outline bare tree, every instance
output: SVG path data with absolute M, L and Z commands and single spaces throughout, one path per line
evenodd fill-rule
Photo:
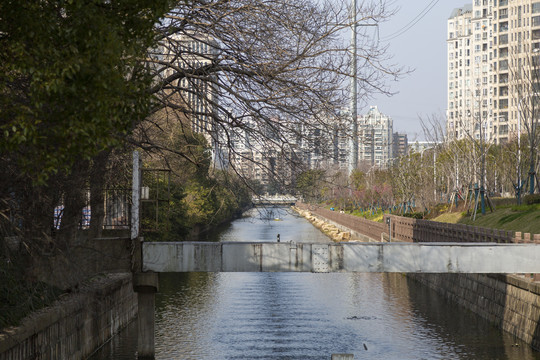
M 453 129 L 448 129 L 446 119 L 435 114 L 427 117 L 420 117 L 420 120 L 424 135 L 427 140 L 437 145 L 433 150 L 435 158 L 434 164 L 433 175 L 435 179 L 435 187 L 441 192 L 452 193 L 456 194 L 460 192 L 463 185 L 468 185 L 472 183 L 474 177 L 475 159 L 471 151 L 471 146 L 469 138 L 461 140 L 456 139 Z
M 517 94 L 518 104 L 518 123 L 517 136 L 521 138 L 521 132 L 525 131 L 529 149 L 529 167 L 528 176 L 529 194 L 535 193 L 535 185 L 538 151 L 538 146 L 540 142 L 540 131 L 538 124 L 540 113 L 540 54 L 536 48 L 532 51 L 526 52 L 524 56 L 515 57 L 514 62 L 520 66 L 512 67 L 512 77 L 514 80 L 513 87 Z M 521 179 L 521 158 L 518 154 L 518 163 L 517 168 L 518 174 L 518 178 Z M 520 148 L 517 153 L 520 154 Z M 518 185 L 521 190 L 521 184 Z M 522 124 L 524 129 L 521 128 Z
M 306 141 L 312 134 L 332 134 L 336 126 L 346 130 L 345 117 L 338 115 L 338 110 L 345 108 L 347 97 L 344 91 L 349 76 L 350 50 L 343 40 L 344 33 L 351 27 L 350 10 L 342 2 L 304 0 L 293 2 L 282 0 L 261 1 L 245 0 L 241 1 L 192 1 L 189 5 L 181 4 L 167 15 L 158 28 L 158 43 L 147 56 L 147 68 L 154 73 L 155 82 L 149 91 L 155 94 L 155 113 L 167 108 L 168 122 L 184 116 L 190 121 L 179 122 L 179 126 L 188 126 L 205 134 L 218 160 L 228 164 L 231 169 L 243 175 L 239 164 L 245 161 L 254 163 L 283 184 L 290 180 L 293 172 L 304 168 L 299 150 L 306 143 L 331 156 L 332 148 L 329 143 Z M 373 39 L 373 28 L 360 27 L 360 68 L 358 80 L 362 100 L 376 92 L 388 93 L 386 78 L 398 76 L 402 70 L 389 63 L 388 49 Z M 392 13 L 382 1 L 367 1 L 358 8 L 358 25 L 385 21 Z M 153 123 L 140 132 L 136 142 L 148 149 L 156 149 L 150 138 L 143 133 L 151 128 L 161 128 L 160 123 Z M 253 156 L 253 151 L 263 154 L 262 158 Z M 243 142 L 249 146 L 239 146 Z
M 243 175 L 236 163 L 238 158 L 257 163 L 264 170 L 284 183 L 291 180 L 303 164 L 298 152 L 308 134 L 331 134 L 337 126 L 347 129 L 344 118 L 336 111 L 345 108 L 347 97 L 343 90 L 349 77 L 350 49 L 342 37 L 351 28 L 350 10 L 340 2 L 307 0 L 291 2 L 284 0 L 228 0 L 208 1 L 196 0 L 180 3 L 156 24 L 160 11 L 151 14 L 145 2 L 124 7 L 110 6 L 111 12 L 91 12 L 97 19 L 73 22 L 85 9 L 66 4 L 67 13 L 53 3 L 40 2 L 24 18 L 33 19 L 45 32 L 42 41 L 57 41 L 56 32 L 66 36 L 58 52 L 54 42 L 39 47 L 29 46 L 36 40 L 16 26 L 2 34 L 3 41 L 15 40 L 3 57 L 6 69 L 1 93 L 5 96 L 2 129 L 8 129 L 0 163 L 4 168 L 2 202 L 12 204 L 12 209 L 0 211 L 28 227 L 27 237 L 49 240 L 60 231 L 66 240 L 70 239 L 78 225 L 87 190 L 92 188 L 92 234 L 100 236 L 103 199 L 98 190 L 106 186 L 113 149 L 133 145 L 158 154 L 172 154 L 199 165 L 205 157 L 185 146 L 179 148 L 171 145 L 168 135 L 178 126 L 177 134 L 200 132 L 205 135 L 219 165 L 221 159 L 231 164 L 231 169 Z M 359 26 L 359 66 L 358 83 L 362 100 L 375 92 L 389 93 L 385 79 L 397 77 L 402 70 L 391 64 L 386 47 L 373 39 L 373 27 Z M 357 10 L 358 25 L 373 24 L 386 20 L 392 13 L 383 1 L 365 1 Z M 60 230 L 54 225 L 53 210 L 62 202 L 66 207 Z M 262 157 L 252 156 L 241 151 L 236 144 L 247 141 Z M 2 17 L 18 24 L 23 17 L 17 15 L 18 6 L 11 4 L 12 15 Z M 332 149 L 326 142 L 307 142 L 309 148 L 318 146 L 323 153 Z M 100 34 L 119 36 L 86 36 L 89 25 L 97 25 Z M 30 85 L 47 95 L 47 102 L 39 96 L 33 99 Z M 39 110 L 38 115 L 25 105 L 30 99 Z M 16 53 L 22 65 L 12 66 L 11 61 Z M 151 39 L 154 45 L 142 55 Z M 61 85 L 60 89 L 48 86 L 49 82 Z M 9 69 L 19 69 L 20 74 L 11 74 Z M 35 186 L 34 174 L 42 179 Z M 152 4 L 161 9 L 169 4 Z M 71 59 L 84 65 L 72 66 Z M 152 94 L 152 103 L 147 102 L 147 94 Z M 100 4 L 88 3 L 89 9 Z M 112 22 L 102 22 L 101 15 Z M 19 122 L 19 112 L 26 120 Z

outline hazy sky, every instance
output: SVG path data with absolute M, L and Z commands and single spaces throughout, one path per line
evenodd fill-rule
M 444 116 L 446 109 L 446 76 L 447 72 L 446 49 L 446 29 L 447 21 L 453 9 L 471 3 L 472 5 L 472 0 L 414 0 L 396 0 L 392 3 L 399 9 L 396 15 L 386 23 L 380 25 L 379 33 L 381 39 L 394 33 L 409 24 L 430 4 L 434 5 L 431 10 L 406 32 L 390 41 L 389 51 L 393 56 L 393 62 L 401 66 L 413 68 L 414 72 L 398 81 L 391 84 L 392 91 L 398 93 L 392 97 L 380 96 L 368 101 L 370 105 L 377 105 L 382 113 L 391 117 L 394 122 L 394 131 L 406 132 L 410 142 L 425 139 L 418 118 L 434 115 Z M 362 114 L 367 113 L 368 108 L 359 108 L 357 113 Z

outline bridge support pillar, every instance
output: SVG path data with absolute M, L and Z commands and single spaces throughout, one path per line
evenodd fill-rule
M 150 272 L 146 272 L 142 273 L 135 273 L 133 276 L 133 284 L 134 290 L 138 295 L 138 360 L 153 360 L 155 357 L 155 345 L 154 340 L 155 322 L 155 318 L 154 314 L 155 310 L 155 294 L 158 290 L 159 286 L 159 282 L 158 273 Z

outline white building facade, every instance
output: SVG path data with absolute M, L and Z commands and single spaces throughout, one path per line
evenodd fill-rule
M 525 101 L 529 101 L 532 96 L 531 90 L 537 88 L 536 80 L 531 77 L 537 49 L 540 49 L 540 2 L 531 0 L 475 0 L 470 4 L 453 10 L 448 20 L 447 53 L 448 66 L 447 135 L 450 140 L 470 137 L 500 144 L 516 137 L 519 129 L 518 122 Z
M 393 158 L 393 122 L 391 118 L 380 112 L 377 106 L 371 106 L 367 114 L 363 115 L 358 118 L 358 147 L 359 165 L 363 164 L 372 167 L 386 168 L 390 165 Z

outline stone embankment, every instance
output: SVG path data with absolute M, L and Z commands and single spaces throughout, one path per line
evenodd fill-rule
M 358 240 L 351 237 L 351 231 L 344 230 L 342 226 L 333 223 L 328 220 L 313 214 L 308 210 L 304 210 L 297 207 L 292 208 L 300 215 L 306 219 L 331 239 L 336 242 L 353 241 Z
M 417 281 L 493 323 L 500 328 L 530 345 L 540 351 L 540 282 L 535 281 L 539 276 L 524 275 L 482 274 L 417 274 L 407 274 L 408 277 Z M 390 219 L 392 238 L 403 242 L 484 242 L 515 243 L 540 242 L 540 234 L 522 234 L 518 232 L 501 231 L 454 224 L 446 224 L 423 220 L 410 219 L 391 215 Z M 388 228 L 383 224 L 362 219 L 326 209 L 305 204 L 297 204 L 297 211 L 321 229 L 326 226 L 326 231 L 336 241 L 342 241 L 339 234 L 343 232 L 358 233 L 370 238 L 374 241 L 383 238 Z M 334 228 L 340 229 L 337 233 Z

